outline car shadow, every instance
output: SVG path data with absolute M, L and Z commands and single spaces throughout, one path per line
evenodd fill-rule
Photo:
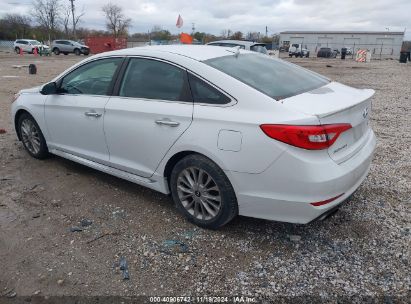
M 236 240 L 243 240 L 249 236 L 253 236 L 254 240 L 258 240 L 262 243 L 277 241 L 282 242 L 287 245 L 303 242 L 326 243 L 330 242 L 330 238 L 340 239 L 349 237 L 358 238 L 366 238 L 368 234 L 367 230 L 362 229 L 362 225 L 357 221 L 353 220 L 350 214 L 350 206 L 357 203 L 355 194 L 351 200 L 345 203 L 339 211 L 324 220 L 317 220 L 307 224 L 296 224 L 253 218 L 242 216 L 238 216 L 229 223 L 217 230 L 209 230 L 199 228 L 202 233 L 213 235 L 227 235 Z M 182 226 L 186 227 L 192 225 L 193 229 L 197 227 L 186 220 L 176 209 L 170 195 L 166 195 L 147 188 L 88 167 L 59 157 L 55 157 L 56 162 L 65 168 L 69 173 L 78 174 L 87 177 L 93 177 L 107 185 L 114 187 L 128 195 L 134 196 L 138 195 L 141 200 L 148 202 L 157 202 L 155 207 L 160 213 L 165 211 L 173 216 L 181 219 Z

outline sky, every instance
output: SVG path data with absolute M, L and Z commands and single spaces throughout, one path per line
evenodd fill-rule
M 250 32 L 260 32 L 264 35 L 267 25 L 269 35 L 288 30 L 351 30 L 360 31 L 364 30 L 379 31 L 406 31 L 406 39 L 411 40 L 411 0 L 276 0 L 198 0 L 194 1 L 184 0 L 111 0 L 114 3 L 122 7 L 126 16 L 132 19 L 132 26 L 129 33 L 149 31 L 153 26 L 158 25 L 174 34 L 191 31 L 194 22 L 196 31 L 211 33 L 217 35 L 223 30 Z M 110 0 L 74 0 L 77 10 L 84 9 L 85 13 L 80 26 L 98 29 L 105 29 L 105 18 L 100 8 Z M 30 14 L 32 7 L 32 0 L 0 0 L 0 16 L 9 13 L 15 13 Z M 176 28 L 175 24 L 179 13 L 185 22 L 181 29 Z M 69 4 L 69 0 L 60 0 L 62 4 Z

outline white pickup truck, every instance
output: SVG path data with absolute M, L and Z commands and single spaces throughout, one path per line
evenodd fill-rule
M 309 57 L 309 53 L 310 53 L 307 49 L 302 47 L 302 44 L 292 44 L 290 48 L 289 49 L 289 57 L 294 57 L 292 56 L 299 57 Z

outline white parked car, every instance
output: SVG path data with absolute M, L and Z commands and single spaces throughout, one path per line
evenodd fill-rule
M 42 159 L 51 153 L 164 193 L 170 193 L 179 210 L 191 221 L 202 227 L 217 228 L 227 223 L 238 214 L 259 218 L 296 223 L 307 223 L 317 218 L 325 216 L 350 197 L 365 178 L 369 169 L 376 143 L 376 139 L 369 123 L 373 90 L 352 88 L 333 81 L 293 64 L 253 52 L 220 47 L 172 45 L 134 48 L 99 54 L 84 60 L 67 70 L 44 86 L 20 91 L 12 104 L 12 115 L 18 137 L 31 156 Z
M 264 54 L 268 54 L 268 50 L 266 49 L 266 45 L 263 43 L 239 40 L 222 40 L 218 41 L 214 41 L 206 44 L 209 45 L 213 46 L 232 47 L 239 47 L 244 50 L 248 50 Z
M 33 53 L 36 48 L 38 52 L 42 47 L 45 51 L 49 49 L 49 46 L 45 45 L 40 42 L 36 40 L 24 39 L 18 39 L 14 42 L 13 46 L 14 50 L 18 55 L 22 49 L 24 51 L 22 52 Z
M 304 57 L 308 58 L 310 54 L 309 50 L 305 48 L 303 48 L 302 44 L 292 44 L 290 48 L 289 49 L 289 57 L 295 56 L 296 58 L 299 57 Z

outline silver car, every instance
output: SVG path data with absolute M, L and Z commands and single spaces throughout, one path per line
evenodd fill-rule
M 221 40 L 219 41 L 214 41 L 207 44 L 208 45 L 214 46 L 233 47 L 239 46 L 242 49 L 248 50 L 260 53 L 267 54 L 268 54 L 268 52 L 264 43 L 259 43 L 247 41 L 237 40 Z
M 65 55 L 70 54 L 68 53 L 73 53 L 79 56 L 79 55 L 83 54 L 85 55 L 89 55 L 90 51 L 89 47 L 85 45 L 79 43 L 75 41 L 67 40 L 54 40 L 52 43 L 51 47 L 52 51 L 55 55 L 60 55 L 58 54 L 63 53 Z

